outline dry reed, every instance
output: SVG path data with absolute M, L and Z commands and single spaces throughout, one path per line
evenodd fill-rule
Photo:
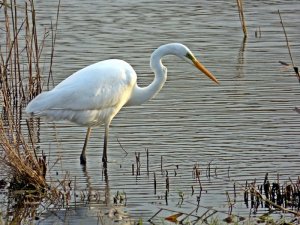
M 292 55 L 290 46 L 287 34 L 285 28 L 285 27 L 283 23 L 283 19 L 282 19 L 280 11 L 278 9 L 278 12 L 280 20 L 283 30 L 285 37 L 288 50 L 289 54 L 292 64 L 294 71 L 297 77 L 299 82 L 300 82 L 300 76 L 298 67 L 295 65 Z
M 0 132 L 1 138 L 0 143 L 2 150 L 2 161 L 7 169 L 6 171 L 10 173 L 16 182 L 33 184 L 39 187 L 45 187 L 45 179 L 41 176 L 44 172 L 42 171 L 40 163 L 33 150 L 32 145 L 27 142 L 24 137 L 22 127 L 22 109 L 24 104 L 30 99 L 40 93 L 41 89 L 41 76 L 39 62 L 42 46 L 39 46 L 39 42 L 37 32 L 34 6 L 33 1 L 25 2 L 25 7 L 23 8 L 16 4 L 16 1 L 7 1 L 3 1 L 2 10 L 4 14 L 5 26 L 2 31 L 4 31 L 5 39 L 0 44 L 0 80 L 2 111 L 0 123 Z
M 237 4 L 238 8 L 239 16 L 243 31 L 244 35 L 244 37 L 247 37 L 247 29 L 245 19 L 243 5 L 243 0 L 237 0 Z
M 55 38 L 56 36 L 52 26 L 49 31 L 44 29 L 41 33 L 37 24 L 35 6 L 33 0 L 25 0 L 23 7 L 15 0 L 3 0 L 0 4 L 0 8 L 2 15 L 3 23 L 0 24 L 0 36 L 5 38 L 0 39 L 0 99 L 1 103 L 0 114 L 0 155 L 1 177 L 5 177 L 5 181 L 10 184 L 8 186 L 9 195 L 14 201 L 14 207 L 19 209 L 10 223 L 18 224 L 23 220 L 23 216 L 32 215 L 33 211 L 23 206 L 26 204 L 40 201 L 46 198 L 52 204 L 58 201 L 61 195 L 58 190 L 50 187 L 46 181 L 46 173 L 47 169 L 46 158 L 43 154 L 38 155 L 35 151 L 33 126 L 32 121 L 24 120 L 22 112 L 26 103 L 41 92 L 43 85 L 41 62 L 40 61 L 43 54 L 45 43 L 51 32 L 52 44 L 51 59 L 48 66 L 52 68 Z

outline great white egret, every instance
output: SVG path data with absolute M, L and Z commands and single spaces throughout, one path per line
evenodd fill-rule
M 52 121 L 59 120 L 67 120 L 82 126 L 88 127 L 80 159 L 81 164 L 86 164 L 86 159 L 85 152 L 92 127 L 105 125 L 104 143 L 102 161 L 105 169 L 107 166 L 107 142 L 110 124 L 115 115 L 118 113 L 123 106 L 130 106 L 139 105 L 154 97 L 160 90 L 163 86 L 167 78 L 167 69 L 162 63 L 162 58 L 167 55 L 175 55 L 193 65 L 215 82 L 219 83 L 217 79 L 198 61 L 190 50 L 185 45 L 178 43 L 171 43 L 160 46 L 152 53 L 150 61 L 150 66 L 156 76 L 153 81 L 148 87 L 139 87 L 137 84 L 137 76 L 135 71 L 127 62 L 117 59 L 111 59 L 95 63 L 84 68 L 76 72 L 61 82 L 53 90 L 43 92 L 31 101 L 26 108 L 26 112 L 32 116 L 45 117 Z

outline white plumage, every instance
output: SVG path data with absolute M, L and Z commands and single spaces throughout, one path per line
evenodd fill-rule
M 86 163 L 85 151 L 90 133 L 91 127 L 105 125 L 105 130 L 103 154 L 102 160 L 105 169 L 107 166 L 107 141 L 109 126 L 113 118 L 120 110 L 124 106 L 138 105 L 150 99 L 157 94 L 164 84 L 167 78 L 167 69 L 163 65 L 161 61 L 162 57 L 166 55 L 175 55 L 194 65 L 216 83 L 218 83 L 217 79 L 198 61 L 187 47 L 178 43 L 174 43 L 161 46 L 152 53 L 150 61 L 150 66 L 155 74 L 155 79 L 149 86 L 142 88 L 137 85 L 137 76 L 133 68 L 126 61 L 115 59 L 106 60 L 88 66 L 76 72 L 61 82 L 53 90 L 43 92 L 31 101 L 26 108 L 26 112 L 33 116 L 45 117 L 49 120 L 68 120 L 82 126 L 88 127 L 86 138 L 80 159 L 82 164 Z
M 35 116 L 43 116 L 50 120 L 68 120 L 83 126 L 91 127 L 92 126 L 98 126 L 109 122 L 117 113 L 130 97 L 132 89 L 137 79 L 135 72 L 131 66 L 123 60 L 112 59 L 99 62 L 86 67 L 74 73 L 74 74 L 67 78 L 50 91 L 44 92 L 39 95 L 27 105 L 26 112 Z

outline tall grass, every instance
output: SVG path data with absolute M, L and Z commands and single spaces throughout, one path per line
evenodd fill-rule
M 48 86 L 51 76 L 51 70 L 53 61 L 56 32 L 56 27 L 51 24 L 50 28 L 46 29 L 39 27 L 36 15 L 35 5 L 33 0 L 25 0 L 25 3 L 14 0 L 2 0 L 0 4 L 0 102 L 1 100 L 0 113 L 0 174 L 9 184 L 10 193 L 18 195 L 17 199 L 28 202 L 28 196 L 32 196 L 33 192 L 37 196 L 45 196 L 53 202 L 57 196 L 56 191 L 51 189 L 46 182 L 46 175 L 47 167 L 45 155 L 38 155 L 35 151 L 35 135 L 33 129 L 33 121 L 23 119 L 23 109 L 29 101 L 41 92 L 44 84 L 43 80 L 48 80 Z M 50 41 L 51 54 L 48 63 L 41 63 L 41 59 L 44 54 L 45 42 Z M 48 65 L 49 72 L 45 78 L 42 73 L 44 70 L 41 65 Z M 48 190 L 53 194 L 50 197 Z M 56 13 L 58 17 L 59 9 Z
M 45 42 L 49 32 L 44 30 L 42 37 L 39 38 L 34 1 L 25 1 L 24 5 L 18 5 L 16 0 L 4 0 L 1 6 L 3 25 L 0 29 L 1 40 L 0 43 L 0 78 L 1 108 L 0 127 L 1 137 L 0 144 L 2 148 L 4 156 L 2 158 L 5 163 L 14 173 L 20 175 L 24 173 L 33 177 L 41 186 L 43 178 L 39 178 L 40 163 L 34 151 L 32 133 L 28 122 L 24 123 L 22 111 L 27 102 L 41 92 L 43 83 L 42 81 L 41 66 L 40 62 L 44 47 Z M 29 138 L 27 141 L 22 129 L 24 126 L 28 129 L 26 133 Z M 35 175 L 32 170 L 37 171 Z

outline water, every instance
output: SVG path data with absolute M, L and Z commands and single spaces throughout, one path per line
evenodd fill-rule
M 98 61 L 110 58 L 120 58 L 132 64 L 138 75 L 138 85 L 145 86 L 152 81 L 153 75 L 149 68 L 149 58 L 152 51 L 163 43 L 180 42 L 186 44 L 200 60 L 220 80 L 220 86 L 216 85 L 202 75 L 194 68 L 174 57 L 166 57 L 164 63 L 168 68 L 168 81 L 157 97 L 141 106 L 122 109 L 113 121 L 110 131 L 108 158 L 108 182 L 104 180 L 101 174 L 101 159 L 103 140 L 103 128 L 94 129 L 88 146 L 87 157 L 87 170 L 84 172 L 79 164 L 79 157 L 85 135 L 85 129 L 65 122 L 46 123 L 42 120 L 40 128 L 40 148 L 50 154 L 50 166 L 59 156 L 62 160 L 52 168 L 52 179 L 62 176 L 68 171 L 72 180 L 76 176 L 78 190 L 93 190 L 107 196 L 109 203 L 118 191 L 125 191 L 127 198 L 127 205 L 122 209 L 135 218 L 141 218 L 145 221 L 153 216 L 160 208 L 176 209 L 188 213 L 197 207 L 198 182 L 192 177 L 193 166 L 198 163 L 202 171 L 201 179 L 205 193 L 202 193 L 198 215 L 200 215 L 209 207 L 222 211 L 221 218 L 225 217 L 228 209 L 226 191 L 232 194 L 234 182 L 238 191 L 238 200 L 232 212 L 248 217 L 249 211 L 242 202 L 242 189 L 246 180 L 250 182 L 256 178 L 262 183 L 266 172 L 270 173 L 270 179 L 275 180 L 278 172 L 282 183 L 290 178 L 296 179 L 299 174 L 299 132 L 300 116 L 292 109 L 299 104 L 299 84 L 291 68 L 284 68 L 278 61 L 290 62 L 284 36 L 277 11 L 280 8 L 284 20 L 295 62 L 299 62 L 300 55 L 299 46 L 300 34 L 297 29 L 300 21 L 300 6 L 298 1 L 246 1 L 244 7 L 249 36 L 244 44 L 235 1 L 136 1 L 132 3 L 126 0 L 112 1 L 80 1 L 74 0 L 61 2 L 54 66 L 55 85 L 80 68 Z M 81 223 L 96 223 L 98 212 L 105 209 L 97 204 L 93 209 L 83 208 L 72 211 L 67 220 L 72 224 Z M 57 3 L 50 1 L 41 1 L 36 3 L 39 22 L 47 27 L 55 17 Z M 141 152 L 141 176 L 132 175 L 131 167 L 135 162 L 135 152 Z M 165 198 L 166 169 L 170 180 L 170 189 L 167 206 Z M 150 153 L 150 174 L 146 170 L 146 147 Z M 205 175 L 208 163 L 211 163 L 212 176 L 209 180 Z M 178 204 L 180 190 L 186 194 L 180 209 Z M 157 190 L 154 194 L 153 175 L 155 171 L 157 178 Z M 43 222 L 54 220 L 60 223 L 65 220 L 52 216 Z M 255 32 L 261 27 L 261 37 L 255 37 Z M 163 159 L 163 173 L 161 173 L 161 155 Z M 197 190 L 193 196 L 191 185 Z M 128 154 L 120 148 L 119 141 Z

